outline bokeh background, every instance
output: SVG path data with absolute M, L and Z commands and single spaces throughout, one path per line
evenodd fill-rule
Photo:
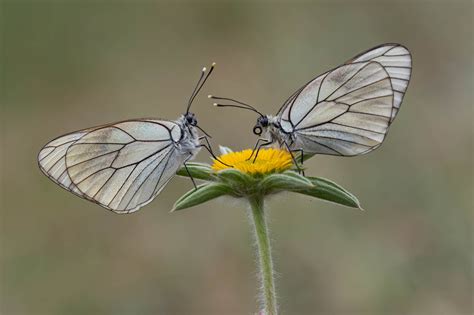
M 256 116 L 249 112 L 214 108 L 205 96 L 210 93 L 237 98 L 254 104 L 265 113 L 275 113 L 284 100 L 304 82 L 366 49 L 385 42 L 400 42 L 413 51 L 413 76 L 402 109 L 383 146 L 371 154 L 357 158 L 317 157 L 307 162 L 308 174 L 331 178 L 357 195 L 366 209 L 365 213 L 288 193 L 269 201 L 281 314 L 390 315 L 465 315 L 473 313 L 472 233 L 473 185 L 473 5 L 471 1 L 398 1 L 248 2 L 213 2 L 3 1 L 1 5 L 2 65 L 1 228 L 1 315 L 98 314 L 252 314 L 256 312 L 256 284 L 252 243 L 243 203 L 217 200 L 179 213 L 168 213 L 177 198 L 192 187 L 190 180 L 176 177 L 151 205 L 132 215 L 116 215 L 62 190 L 43 176 L 36 164 L 37 151 L 49 140 L 69 131 L 130 118 L 151 117 L 175 118 L 182 112 L 202 66 L 217 62 L 217 70 L 193 106 L 201 125 L 213 135 L 213 145 L 223 144 L 238 149 L 251 147 L 255 140 L 251 132 Z M 201 152 L 198 161 L 211 161 L 205 152 Z

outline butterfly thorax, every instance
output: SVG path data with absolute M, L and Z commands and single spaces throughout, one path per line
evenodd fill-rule
M 179 141 L 175 142 L 175 145 L 181 154 L 190 155 L 194 156 L 198 153 L 200 149 L 200 145 L 199 136 L 196 126 L 197 122 L 192 113 L 188 113 L 181 116 L 177 121 L 178 126 L 181 130 L 181 137 Z
M 278 117 L 269 115 L 267 116 L 263 116 L 267 119 L 261 123 L 260 126 L 262 130 L 262 137 L 272 142 L 279 147 L 286 148 L 285 144 L 290 144 L 294 142 L 293 135 L 292 133 L 287 133 L 281 126 Z

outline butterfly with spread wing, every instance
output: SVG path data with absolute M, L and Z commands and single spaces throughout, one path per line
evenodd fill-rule
M 130 213 L 138 210 L 153 200 L 181 167 L 196 156 L 202 146 L 213 155 L 208 139 L 208 134 L 198 126 L 195 115 L 190 112 L 191 104 L 212 72 L 215 64 L 212 64 L 208 72 L 204 67 L 188 102 L 186 112 L 175 121 L 160 119 L 142 119 L 128 120 L 86 129 L 66 134 L 51 141 L 42 148 L 38 156 L 38 164 L 43 173 L 58 185 L 80 197 L 91 201 L 116 213 Z M 205 135 L 200 137 L 196 129 L 201 130 Z
M 391 124 L 397 115 L 411 76 L 411 55 L 407 48 L 399 44 L 383 44 L 360 54 L 341 65 L 311 80 L 288 98 L 275 116 L 263 114 L 250 105 L 233 99 L 213 96 L 208 97 L 218 100 L 231 101 L 235 104 L 224 104 L 214 103 L 215 106 L 244 108 L 253 111 L 260 115 L 253 130 L 254 134 L 260 136 L 254 150 L 256 158 L 261 147 L 271 145 L 285 148 L 291 152 L 299 152 L 301 156 L 301 164 L 304 158 L 319 154 L 343 156 L 355 156 L 367 153 L 379 147 L 383 141 Z

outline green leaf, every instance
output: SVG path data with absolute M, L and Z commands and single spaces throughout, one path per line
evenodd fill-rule
M 341 190 L 345 192 L 356 199 L 355 195 L 350 192 L 349 191 L 338 184 L 328 179 L 320 177 L 308 177 L 311 181 L 318 180 L 316 181 L 323 182 L 328 185 L 332 186 L 337 189 Z
M 313 183 L 309 180 L 303 176 L 296 173 L 288 171 L 284 173 L 278 173 L 269 175 L 264 178 L 260 183 L 260 187 L 265 193 L 269 193 L 279 191 L 287 190 L 292 191 L 296 191 L 313 188 Z
M 329 180 L 323 178 L 311 177 L 306 178 L 313 183 L 314 187 L 306 189 L 294 190 L 295 192 L 307 195 L 342 205 L 350 207 L 362 209 L 359 200 L 351 193 L 337 184 Z
M 193 162 L 188 162 L 190 163 L 186 163 L 189 172 L 194 179 L 198 179 L 210 181 L 214 180 L 213 175 L 212 177 L 213 172 L 209 164 Z M 190 177 L 185 167 L 184 166 L 179 170 L 178 170 L 176 174 L 180 176 L 186 177 Z
M 216 176 L 223 181 L 232 185 L 252 185 L 253 181 L 253 178 L 249 175 L 238 170 L 234 169 L 225 169 L 216 173 L 215 176 Z
M 208 183 L 201 185 L 194 189 L 189 191 L 179 198 L 174 205 L 172 211 L 180 210 L 198 205 L 210 200 L 217 198 L 224 195 L 232 195 L 233 189 L 226 184 L 220 183 Z

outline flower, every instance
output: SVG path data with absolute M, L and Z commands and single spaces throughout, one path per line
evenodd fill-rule
M 215 172 L 231 168 L 233 168 L 247 174 L 254 175 L 260 174 L 259 175 L 275 173 L 280 173 L 289 169 L 293 166 L 293 162 L 291 154 L 288 151 L 279 149 L 270 148 L 268 149 L 260 149 L 257 156 L 253 150 L 248 149 L 237 152 L 230 152 L 220 155 L 218 159 L 214 161 L 212 168 Z
M 203 183 L 184 194 L 175 203 L 172 211 L 180 210 L 192 207 L 223 196 L 248 199 L 257 196 L 263 197 L 287 191 L 321 199 L 350 207 L 361 209 L 360 204 L 356 197 L 345 189 L 333 182 L 324 178 L 305 176 L 293 170 L 292 158 L 290 153 L 284 150 L 276 149 L 261 149 L 256 159 L 251 149 L 235 152 L 226 147 L 220 147 L 222 155 L 211 165 L 205 163 L 189 162 L 176 173 L 180 176 L 191 177 L 195 180 L 201 180 Z M 229 165 L 224 165 L 220 161 Z

